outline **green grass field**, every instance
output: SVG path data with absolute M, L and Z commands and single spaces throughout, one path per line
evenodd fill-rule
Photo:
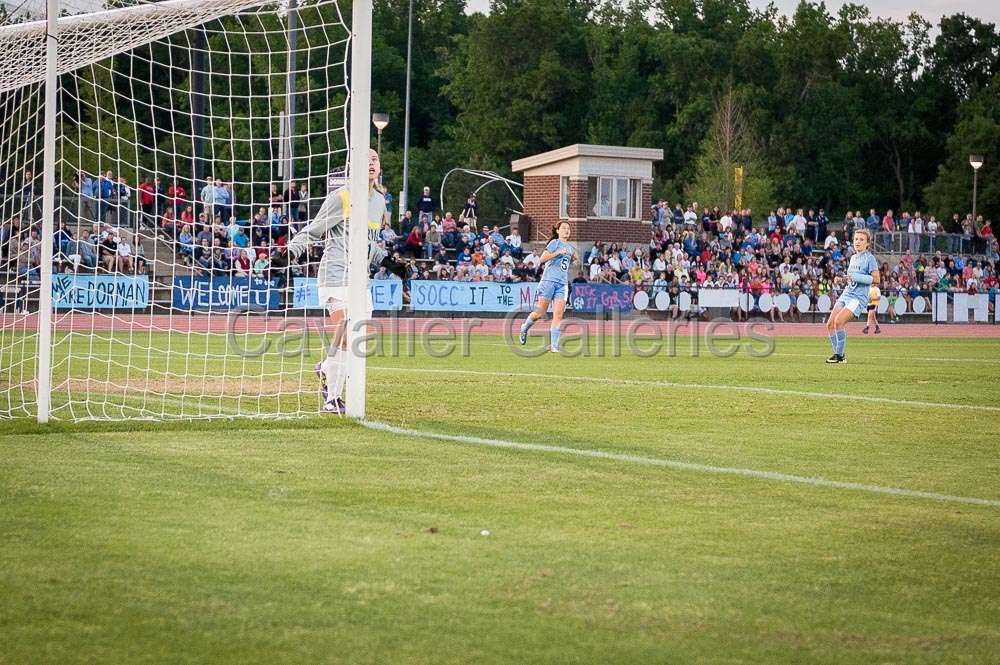
M 1000 339 L 860 339 L 848 339 L 848 366 L 827 366 L 825 339 L 780 338 L 769 357 L 693 355 L 683 340 L 675 357 L 518 357 L 489 336 L 474 338 L 470 356 L 381 358 L 369 361 L 369 418 L 412 431 L 467 437 L 465 441 L 377 431 L 334 417 L 160 423 L 57 423 L 44 427 L 25 420 L 0 421 L 0 663 L 492 662 L 785 663 L 996 663 L 1000 658 Z M 611 459 L 549 448 L 520 449 L 475 443 L 476 438 L 630 456 Z M 198 371 L 232 368 L 223 344 L 208 340 L 212 353 Z M 718 472 L 716 467 L 793 475 L 802 480 Z M 864 484 L 868 489 L 810 484 L 806 478 Z M 169 348 L 174 340 L 147 337 L 150 348 Z M 927 497 L 895 495 L 888 488 L 934 493 Z M 71 373 L 72 353 L 56 360 Z M 109 362 L 108 377 L 128 372 Z M 673 461 L 707 466 L 679 469 Z

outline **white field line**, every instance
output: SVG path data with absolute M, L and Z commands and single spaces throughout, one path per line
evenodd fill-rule
M 922 361 L 929 362 L 957 363 L 1000 364 L 1000 359 L 964 358 L 952 358 L 939 356 L 935 357 L 893 356 L 873 355 L 871 359 L 878 360 Z M 758 359 L 765 359 L 772 356 L 801 357 L 825 359 L 828 348 L 822 352 L 812 353 L 797 353 L 775 352 L 753 358 Z M 473 346 L 507 347 L 512 348 L 509 344 L 493 342 L 473 343 Z M 678 341 L 677 345 L 678 357 L 685 358 L 693 357 L 682 353 L 689 347 Z M 824 337 L 823 343 L 827 343 Z M 678 338 L 682 340 L 687 338 Z
M 687 383 L 653 380 L 627 379 L 617 379 L 601 377 L 504 371 L 490 371 L 434 368 L 408 368 L 373 365 L 369 364 L 367 368 L 377 371 L 411 373 L 426 373 L 496 377 L 507 376 L 534 379 L 575 381 L 612 385 L 653 387 L 704 390 L 714 390 L 762 394 L 792 396 L 821 399 L 832 399 L 886 404 L 909 407 L 977 411 L 992 413 L 1000 412 L 1000 407 L 996 406 L 900 399 L 862 395 L 773 388 L 754 386 L 719 384 Z M 245 374 L 228 377 L 234 379 L 257 375 L 255 374 Z M 289 373 L 294 373 L 296 368 L 289 368 Z M 305 371 L 305 367 L 299 367 L 297 371 Z
M 909 498 L 1000 508 L 1000 500 L 950 495 L 909 489 L 786 474 L 777 472 L 718 466 L 594 450 L 457 435 L 452 435 L 409 429 L 372 421 L 358 421 L 363 426 L 372 430 L 403 436 L 417 437 L 496 448 L 584 457 L 685 471 L 737 476 L 761 480 L 801 484 L 816 487 L 855 491 Z
M 672 382 L 668 381 L 632 379 L 618 379 L 588 376 L 501 371 L 493 371 L 427 368 L 405 368 L 371 365 L 367 369 L 388 372 L 430 373 L 498 377 L 506 376 L 534 379 L 575 381 L 611 385 L 656 387 L 705 390 L 715 390 L 813 398 L 869 402 L 911 407 L 1000 412 L 1000 407 L 995 406 L 897 399 L 872 396 L 772 388 L 755 386 Z
M 935 501 L 994 507 L 1000 507 L 1000 500 L 958 496 L 908 489 L 793 475 L 776 472 L 718 466 L 610 452 L 464 436 L 443 434 L 402 428 L 383 423 L 361 420 L 359 424 L 369 429 L 402 436 L 410 436 L 499 448 L 570 455 L 688 471 L 738 476 L 771 481 L 795 483 L 818 487 L 832 488 Z M 213 405 L 220 411 L 225 411 L 234 417 L 250 417 L 222 405 Z M 159 400 L 181 406 L 181 400 L 165 396 Z M 79 420 L 104 420 L 96 416 Z

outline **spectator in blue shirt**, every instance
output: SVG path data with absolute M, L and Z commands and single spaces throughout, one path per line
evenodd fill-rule
M 201 189 L 199 197 L 202 202 L 204 211 L 214 217 L 215 213 L 216 196 L 215 179 L 211 176 L 206 179 L 206 183 Z
M 104 175 L 100 176 L 98 184 L 99 205 L 98 206 L 98 220 L 107 223 L 109 214 L 114 210 L 117 199 L 117 189 L 112 170 L 108 170 Z
M 237 225 L 235 232 L 232 239 L 236 246 L 240 248 L 245 248 L 249 246 L 249 239 L 244 230 L 243 226 Z
M 676 225 L 680 225 L 684 223 L 684 212 L 679 202 L 675 207 L 673 214 L 673 223 Z
M 228 222 L 231 215 L 230 210 L 230 205 L 232 201 L 231 192 L 226 189 L 221 179 L 216 179 L 213 188 L 213 195 L 214 201 L 213 212 L 215 217 L 220 217 L 224 224 Z
M 874 208 L 871 208 L 868 216 L 865 221 L 867 226 L 870 231 L 875 232 L 879 231 L 881 226 L 881 218 L 876 212 Z
M 67 227 L 65 221 L 59 221 L 59 227 L 53 237 L 53 253 L 68 255 L 68 250 L 70 245 L 73 240 L 73 234 Z
M 191 228 L 189 225 L 185 225 L 180 233 L 178 241 L 179 243 L 179 250 L 182 255 L 187 258 L 193 257 L 194 239 L 191 233 Z
M 91 221 L 95 221 L 96 209 L 97 189 L 93 179 L 81 170 L 76 178 L 76 182 L 80 198 L 80 209 L 79 213 L 82 218 Z
M 233 187 L 230 183 L 217 180 L 215 182 L 215 203 L 216 215 L 222 218 L 222 224 L 228 224 L 233 215 Z

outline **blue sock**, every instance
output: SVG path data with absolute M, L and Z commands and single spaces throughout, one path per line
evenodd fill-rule
M 531 320 L 530 315 L 522 324 L 520 329 L 521 333 L 527 333 L 536 321 L 532 319 Z
M 834 333 L 830 334 L 829 337 L 833 353 L 836 354 L 838 353 L 838 341 L 839 343 L 838 335 L 838 331 L 834 331 Z
M 552 328 L 550 331 L 550 335 L 551 345 L 552 349 L 559 349 L 559 339 L 562 331 L 558 328 Z
M 838 343 L 838 355 L 843 356 L 846 344 L 846 340 L 847 336 L 846 329 L 842 329 L 837 331 Z

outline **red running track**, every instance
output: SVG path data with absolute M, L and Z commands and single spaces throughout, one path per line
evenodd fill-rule
M 260 315 L 229 317 L 225 315 L 138 315 L 122 314 L 113 316 L 84 313 L 71 313 L 55 315 L 56 329 L 60 331 L 137 333 L 164 332 L 223 333 L 231 328 L 233 332 L 280 332 L 306 326 L 314 330 L 323 325 L 322 317 L 292 317 Z M 623 319 L 616 324 L 611 321 L 580 320 L 569 318 L 565 324 L 587 326 L 589 335 L 599 334 L 599 328 L 606 335 L 632 333 L 638 335 L 651 335 L 656 328 L 662 336 L 704 334 L 714 326 L 714 332 L 721 335 L 734 334 L 746 335 L 751 331 L 757 334 L 784 337 L 810 337 L 827 335 L 823 323 L 771 323 L 764 321 L 714 323 L 710 322 L 652 321 L 645 319 Z M 521 320 L 520 315 L 509 322 L 503 319 L 455 318 L 376 318 L 372 321 L 380 332 L 447 334 L 466 330 L 476 335 L 503 335 L 507 325 L 517 325 Z M 1000 337 L 1000 324 L 911 324 L 882 324 L 883 337 L 928 338 L 979 338 Z M 0 328 L 31 333 L 37 330 L 37 314 L 0 314 Z M 859 333 L 864 322 L 853 322 L 848 328 Z M 566 328 L 567 332 L 577 332 L 579 328 Z M 546 329 L 546 324 L 539 321 L 539 329 Z

